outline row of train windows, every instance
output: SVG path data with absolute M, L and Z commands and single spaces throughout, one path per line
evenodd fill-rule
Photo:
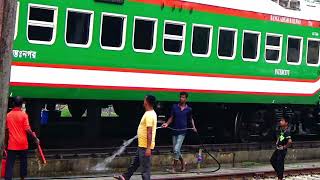
M 28 39 L 30 43 L 51 45 L 54 44 L 57 24 L 57 7 L 29 4 L 27 32 Z M 87 48 L 90 46 L 92 38 L 94 12 L 85 10 L 73 9 L 67 8 L 65 36 L 66 44 L 71 47 L 78 47 Z M 102 13 L 100 36 L 100 44 L 103 49 L 110 50 L 123 50 L 125 44 L 127 19 L 127 15 L 108 13 Z M 155 49 L 157 37 L 157 30 L 158 20 L 154 18 L 138 17 L 134 17 L 133 49 L 137 52 L 152 53 Z M 174 21 L 164 20 L 163 50 L 165 54 L 176 55 L 182 55 L 184 51 L 186 31 L 186 23 Z M 193 56 L 198 57 L 209 57 L 211 54 L 213 27 L 208 25 L 193 24 L 192 33 L 191 51 Z M 238 29 L 219 27 L 217 54 L 220 59 L 234 60 L 236 52 Z M 260 32 L 243 30 L 242 57 L 244 61 L 258 61 L 260 54 L 261 36 Z M 265 60 L 270 63 L 279 63 L 281 59 L 282 42 L 283 36 L 279 34 L 266 33 Z M 293 65 L 297 65 L 301 64 L 303 44 L 303 38 L 295 36 L 288 36 L 287 47 L 287 63 Z M 311 66 L 318 66 L 320 62 L 320 39 L 308 39 L 307 58 L 307 64 Z

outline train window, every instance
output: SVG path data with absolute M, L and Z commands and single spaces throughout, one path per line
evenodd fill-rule
M 54 43 L 56 35 L 57 15 L 58 8 L 56 7 L 43 5 L 33 4 L 29 4 L 28 12 L 27 33 L 27 38 L 30 43 L 39 44 L 51 45 Z
M 244 61 L 258 61 L 259 57 L 260 49 L 260 40 L 261 34 L 260 32 L 250 31 L 245 30 L 244 32 L 243 30 L 243 36 L 242 53 L 242 57 Z
M 93 17 L 94 12 L 93 11 L 74 9 L 68 8 L 67 11 L 66 20 L 65 41 L 68 47 L 77 47 L 88 48 L 90 45 L 92 40 L 93 22 Z
M 110 50 L 121 50 L 124 48 L 125 44 L 127 17 L 126 15 L 115 14 L 107 13 L 102 13 L 101 27 L 100 38 L 100 44 L 103 49 Z
M 320 39 L 308 39 L 308 43 L 307 58 L 307 64 L 310 66 L 319 66 L 320 52 Z
M 15 24 L 15 26 L 14 39 L 15 40 L 17 36 L 18 30 L 19 15 L 19 10 L 20 4 L 18 0 L 17 4 L 16 13 L 15 21 L 16 19 Z
M 165 54 L 176 55 L 182 55 L 184 51 L 185 41 L 186 28 L 186 24 L 183 22 L 170 21 L 166 20 L 164 23 L 164 28 L 163 45 L 163 49 Z
M 302 50 L 302 46 L 303 42 L 302 41 L 302 37 L 300 37 L 288 36 L 287 47 L 287 63 L 293 65 L 299 65 L 301 62 Z
M 193 56 L 200 57 L 209 57 L 211 53 L 212 39 L 212 31 L 213 27 L 212 26 L 204 25 L 193 24 L 192 41 L 191 51 Z
M 237 29 L 234 29 L 221 27 L 219 29 L 219 33 L 218 38 L 219 36 L 218 47 L 218 57 L 221 59 L 232 60 L 234 59 L 236 54 L 237 38 Z
M 141 17 L 135 17 L 134 24 L 133 45 L 133 49 L 137 52 L 141 52 L 150 53 L 154 52 L 155 48 L 156 41 L 157 25 L 157 19 Z
M 282 35 L 278 34 L 267 33 L 266 36 L 265 54 L 265 58 L 266 62 L 271 63 L 279 63 L 281 59 L 282 40 Z

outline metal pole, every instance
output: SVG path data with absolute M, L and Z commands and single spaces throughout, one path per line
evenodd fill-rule
M 3 147 L 5 132 L 5 123 L 7 111 L 8 103 L 9 84 L 11 67 L 12 54 L 12 50 L 15 28 L 16 13 L 17 1 L 15 0 L 0 0 L 0 145 Z M 3 149 L 1 148 L 0 153 L 0 159 L 2 159 L 2 154 Z M 1 168 L 1 162 L 0 164 L 0 170 Z

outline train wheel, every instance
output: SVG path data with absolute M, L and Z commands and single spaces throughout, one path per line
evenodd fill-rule
M 235 117 L 234 126 L 234 136 L 236 141 L 241 141 L 239 142 L 245 143 L 249 142 L 250 136 L 250 134 L 248 130 L 249 127 L 248 124 L 249 123 L 244 120 L 244 112 L 238 112 Z
M 258 110 L 249 111 L 245 111 L 243 112 L 239 111 L 235 117 L 234 123 L 234 133 L 236 140 L 245 143 L 252 141 L 260 141 L 269 138 L 270 132 L 271 134 L 270 124 L 268 124 L 270 120 L 268 111 L 265 109 L 256 109 Z

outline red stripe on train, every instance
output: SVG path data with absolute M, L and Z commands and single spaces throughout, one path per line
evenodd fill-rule
M 190 2 L 186 2 L 179 0 L 129 0 L 135 2 L 139 2 L 149 4 L 154 4 L 162 6 L 172 7 L 184 9 L 189 10 L 195 10 L 199 11 L 204 12 L 219 14 L 235 16 L 246 18 L 262 20 L 277 22 L 290 24 L 294 24 L 303 26 L 320 27 L 320 21 L 308 20 L 301 19 L 290 17 L 281 16 L 250 11 L 240 10 L 229 8 L 215 6 L 196 3 Z

